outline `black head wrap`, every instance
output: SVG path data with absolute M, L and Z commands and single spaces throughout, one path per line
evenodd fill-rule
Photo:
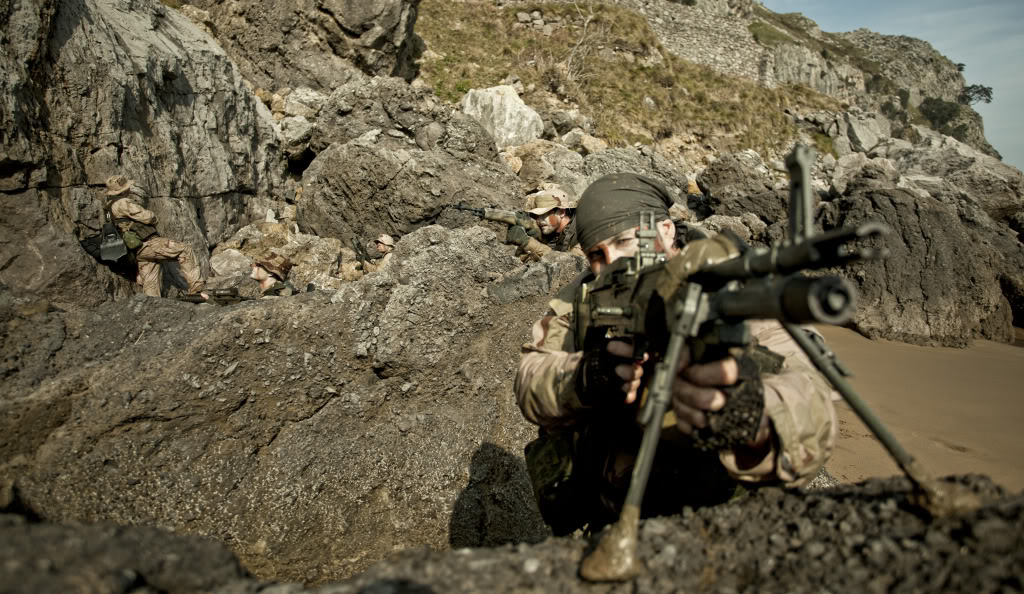
M 630 173 L 617 173 L 603 176 L 591 184 L 584 192 L 578 204 L 575 221 L 580 244 L 585 252 L 601 242 L 639 224 L 639 214 L 645 210 L 655 211 L 655 221 L 659 222 L 670 218 L 668 210 L 672 203 L 672 199 L 662 184 L 648 177 Z

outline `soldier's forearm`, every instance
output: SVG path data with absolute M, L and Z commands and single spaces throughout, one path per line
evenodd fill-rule
M 535 424 L 547 427 L 556 427 L 571 424 L 583 406 L 575 392 L 576 375 L 583 353 L 553 352 L 544 352 L 534 351 L 524 353 L 515 379 L 514 388 L 518 404 L 525 418 Z

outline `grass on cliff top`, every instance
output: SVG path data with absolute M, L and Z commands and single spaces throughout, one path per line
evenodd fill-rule
M 421 76 L 440 97 L 456 103 L 469 89 L 495 86 L 509 75 L 517 75 L 526 86 L 535 85 L 536 91 L 523 97 L 530 104 L 543 105 L 543 92 L 578 105 L 581 112 L 594 118 L 598 136 L 618 147 L 636 142 L 649 143 L 692 135 L 720 150 L 778 148 L 795 135 L 795 127 L 782 110 L 787 107 L 836 109 L 838 103 L 805 87 L 763 88 L 747 80 L 716 74 L 712 69 L 682 60 L 663 49 L 643 16 L 615 5 L 588 3 L 528 3 L 499 9 L 490 1 L 422 0 L 416 27 L 431 53 L 421 63 Z M 531 26 L 515 27 L 518 12 L 541 11 L 546 22 L 561 19 L 549 37 Z
M 833 33 L 822 32 L 821 39 L 812 36 L 807 29 L 807 19 L 799 13 L 775 13 L 755 3 L 754 10 L 755 16 L 763 20 L 767 25 L 754 21 L 749 27 L 757 42 L 770 47 L 784 40 L 779 38 L 787 36 L 816 51 L 829 60 L 844 60 L 867 74 L 868 78 L 881 76 L 882 67 L 879 63 L 867 57 L 860 48 Z M 772 36 L 767 30 L 773 26 L 776 30 Z

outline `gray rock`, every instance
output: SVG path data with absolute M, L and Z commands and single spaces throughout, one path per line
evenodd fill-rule
M 267 109 L 251 95 L 237 70 L 216 43 L 181 14 L 156 2 L 134 6 L 112 0 L 88 0 L 80 4 L 49 0 L 31 10 L 23 3 L 2 26 L 14 54 L 4 54 L 0 107 L 4 121 L 19 122 L 3 142 L 9 165 L 4 167 L 3 191 L 19 198 L 5 201 L 3 221 L 14 230 L 0 249 L 0 261 L 9 262 L 0 273 L 1 281 L 47 291 L 63 304 L 90 304 L 109 295 L 131 292 L 135 288 L 84 257 L 75 240 L 97 233 L 101 223 L 102 203 L 98 191 L 108 176 L 120 172 L 132 178 L 149 197 L 145 204 L 159 216 L 158 231 L 193 247 L 204 270 L 209 271 L 209 246 L 230 235 L 253 214 L 276 189 L 281 169 L 276 134 Z M 51 145 L 54 137 L 77 139 L 73 145 Z M 61 51 L 39 53 L 55 43 Z M 30 263 L 38 252 L 42 267 Z
M 845 115 L 848 126 L 847 133 L 852 149 L 859 152 L 868 152 L 890 135 L 890 121 L 880 114 L 874 113 L 852 112 L 846 112 Z
M 472 205 L 519 209 L 525 194 L 519 181 L 502 163 L 465 154 L 458 157 L 445 150 L 391 149 L 387 140 L 379 143 L 368 138 L 343 144 L 335 143 L 318 155 L 304 174 L 302 194 L 297 203 L 297 222 L 303 231 L 326 237 L 338 238 L 347 246 L 355 238 L 362 240 L 384 233 L 399 237 L 423 226 L 437 222 L 449 225 L 475 224 L 476 218 L 448 207 L 463 202 Z
M 217 276 L 228 276 L 247 275 L 251 271 L 252 259 L 239 251 L 238 250 L 229 248 L 214 254 L 210 257 L 211 268 Z
M 379 142 L 394 148 L 418 148 L 424 150 L 443 149 L 457 154 L 469 153 L 485 159 L 496 159 L 497 151 L 493 139 L 475 119 L 441 101 L 429 90 L 412 87 L 399 78 L 389 77 L 359 78 L 334 90 L 322 108 L 316 123 L 311 148 L 318 154 L 334 143 L 347 143 L 371 132 L 393 131 L 401 133 L 396 136 L 382 135 Z
M 197 306 L 165 299 L 140 298 L 130 306 L 110 303 L 90 312 L 61 314 L 75 330 L 44 366 L 26 367 L 17 380 L 30 391 L 24 398 L 0 399 L 0 458 L 21 507 L 49 519 L 164 525 L 180 533 L 199 533 L 227 543 L 252 573 L 280 580 L 337 580 L 362 570 L 401 547 L 487 546 L 543 540 L 548 534 L 539 517 L 521 454 L 523 445 L 536 434 L 511 399 L 512 373 L 533 320 L 545 309 L 548 292 L 502 302 L 486 293 L 498 273 L 512 278 L 525 268 L 491 230 L 479 226 L 455 231 L 432 225 L 402 236 L 386 269 L 329 293 L 321 291 L 224 307 Z M 579 271 L 579 260 L 565 253 L 539 264 L 554 291 Z M 28 319 L 25 331 L 39 337 L 47 320 Z M 25 456 L 19 466 L 6 464 L 16 453 Z M 326 549 L 332 550 L 330 564 L 322 563 Z M 222 375 L 235 362 L 235 373 Z
M 301 0 L 297 3 L 281 4 L 246 0 L 227 3 L 216 0 L 197 0 L 188 3 L 208 11 L 219 41 L 248 80 L 258 87 L 269 89 L 284 87 L 329 90 L 347 82 L 360 72 L 370 75 L 398 76 L 411 81 L 415 73 L 414 58 L 423 43 L 413 32 L 417 14 L 417 0 L 376 0 L 360 2 Z
M 521 100 L 513 87 L 505 85 L 484 89 L 472 89 L 460 100 L 459 107 L 466 114 L 478 120 L 481 124 L 492 136 L 498 149 L 525 144 L 541 137 L 544 125 L 540 115 Z

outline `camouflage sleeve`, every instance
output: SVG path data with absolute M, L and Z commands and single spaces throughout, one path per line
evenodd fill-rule
M 548 428 L 569 427 L 576 419 L 577 413 L 584 408 L 575 391 L 576 372 L 582 358 L 582 352 L 571 352 L 573 342 L 568 318 L 572 308 L 570 303 L 556 299 L 551 302 L 551 308 L 544 317 L 533 325 L 531 341 L 523 345 L 521 359 L 514 385 L 517 402 L 525 418 L 535 424 Z
M 156 217 L 154 213 L 144 208 L 132 200 L 126 198 L 122 198 L 111 204 L 111 215 L 115 218 L 127 218 L 148 225 L 156 225 Z
M 522 246 L 520 249 L 525 253 L 526 257 L 523 261 L 539 261 L 544 255 L 552 250 L 552 248 L 531 237 L 526 245 Z
M 780 373 L 764 377 L 766 411 L 775 434 L 770 451 L 761 461 L 740 463 L 736 454 L 731 451 L 720 452 L 720 459 L 727 470 L 737 479 L 752 482 L 780 480 L 788 487 L 802 486 L 809 482 L 831 455 L 837 439 L 838 423 L 832 401 L 833 392 L 829 383 L 815 368 L 807 356 L 777 321 L 751 321 L 751 329 L 761 345 L 784 356 L 783 368 Z M 804 328 L 815 333 L 810 327 Z

